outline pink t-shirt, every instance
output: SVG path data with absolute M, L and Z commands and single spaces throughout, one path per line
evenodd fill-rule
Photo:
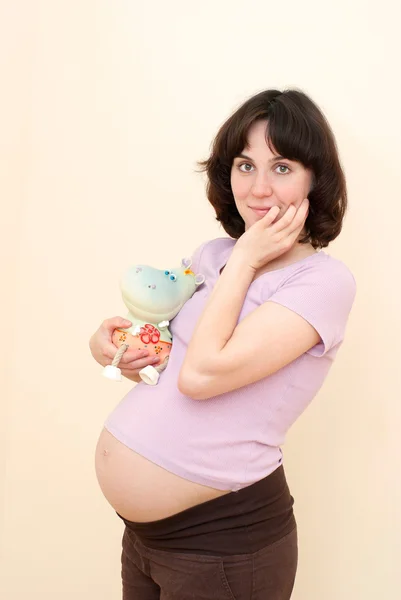
M 170 329 L 173 336 L 173 344 L 168 365 L 155 387 L 139 382 L 121 401 L 105 422 L 105 427 L 122 443 L 161 467 L 186 479 L 218 489 L 236 491 L 265 477 L 281 465 L 282 457 L 281 446 L 290 427 L 305 409 L 321 387 L 344 338 L 346 325 L 356 292 L 355 280 L 347 267 L 340 261 L 321 251 L 286 267 L 262 274 L 250 285 L 239 317 L 239 321 L 264 302 L 270 301 L 278 303 L 296 312 L 309 322 L 320 334 L 321 340 L 315 347 L 272 375 L 238 389 L 204 400 L 194 400 L 180 393 L 177 387 L 178 375 L 195 326 L 222 268 L 226 263 L 237 240 L 225 237 L 208 241 L 198 248 L 193 257 L 193 271 L 204 275 L 206 280 L 171 322 Z

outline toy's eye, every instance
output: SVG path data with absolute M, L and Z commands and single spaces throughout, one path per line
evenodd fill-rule
M 177 280 L 177 276 L 174 274 L 172 272 L 169 278 L 170 280 L 175 282 Z
M 165 270 L 164 274 L 167 276 L 170 275 L 170 271 L 169 270 Z

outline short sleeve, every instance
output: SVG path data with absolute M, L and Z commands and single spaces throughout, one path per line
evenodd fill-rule
M 323 260 L 310 264 L 295 272 L 285 279 L 276 291 L 269 297 L 264 298 L 265 301 L 270 301 L 280 304 L 297 313 L 312 325 L 320 335 L 321 341 L 307 353 L 319 358 L 343 341 L 348 318 L 356 295 L 356 285 L 354 277 L 344 263 L 327 255 L 327 260 Z

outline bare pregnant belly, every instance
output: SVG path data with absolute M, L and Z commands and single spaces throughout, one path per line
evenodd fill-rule
M 95 465 L 98 482 L 105 497 L 115 511 L 128 520 L 138 522 L 144 522 L 162 519 L 201 503 L 229 493 L 186 480 L 158 466 L 135 452 L 120 442 L 107 430 L 103 429 L 98 440 L 95 456 Z

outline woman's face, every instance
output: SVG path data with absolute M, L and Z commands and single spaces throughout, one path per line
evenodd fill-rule
M 251 127 L 248 134 L 248 143 L 239 156 L 234 158 L 231 173 L 231 186 L 237 208 L 245 223 L 245 230 L 265 215 L 268 210 L 274 206 L 278 206 L 281 210 L 276 219 L 280 219 L 292 203 L 297 209 L 302 202 L 309 194 L 312 182 L 312 172 L 300 163 L 283 158 L 271 152 L 266 142 L 266 132 L 267 120 L 255 122 Z

